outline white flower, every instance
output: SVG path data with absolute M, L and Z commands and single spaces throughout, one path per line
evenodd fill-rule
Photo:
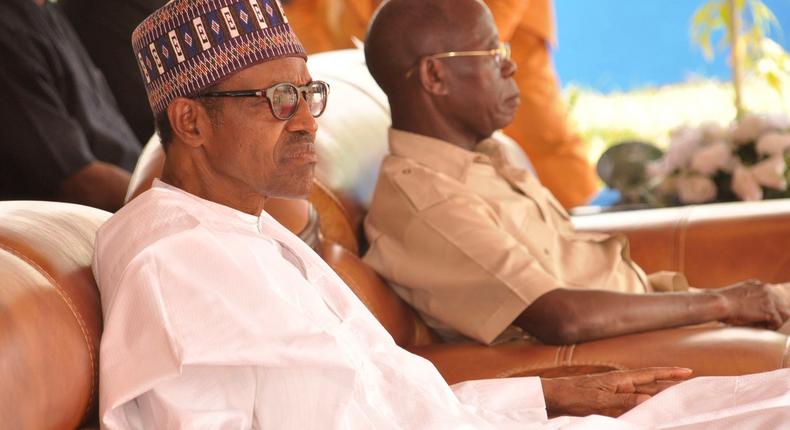
M 685 126 L 674 130 L 671 134 L 671 142 L 664 159 L 664 167 L 668 173 L 677 169 L 682 169 L 686 168 L 692 156 L 702 144 L 702 132 L 697 128 L 691 128 Z
M 735 143 L 744 144 L 755 141 L 762 135 L 767 132 L 774 131 L 786 131 L 790 126 L 790 120 L 783 114 L 748 114 L 732 125 L 732 138 Z
M 766 125 L 762 116 L 753 114 L 747 114 L 738 121 L 733 123 L 731 133 L 734 143 L 743 144 L 756 140 L 765 131 Z
M 734 169 L 731 186 L 734 193 L 743 201 L 753 201 L 762 200 L 763 194 L 762 189 L 754 177 L 749 169 L 741 165 L 737 165 Z
M 760 137 L 756 145 L 756 152 L 762 156 L 782 155 L 790 146 L 790 134 L 775 132 L 769 132 Z
M 714 122 L 711 121 L 700 124 L 699 129 L 701 130 L 702 138 L 703 143 L 713 143 L 723 141 L 728 141 L 730 138 L 728 130 L 720 125 L 721 124 Z
M 764 121 L 766 125 L 766 129 L 773 131 L 786 132 L 790 127 L 790 119 L 787 115 L 780 113 L 776 113 L 770 114 L 763 115 Z
M 695 152 L 692 157 L 690 166 L 692 170 L 706 176 L 713 176 L 718 170 L 727 171 L 731 171 L 734 163 L 734 158 L 732 154 L 732 148 L 725 142 L 720 141 L 703 147 Z
M 680 176 L 677 180 L 676 185 L 678 192 L 678 196 L 681 202 L 685 204 L 694 204 L 710 202 L 716 199 L 717 192 L 716 185 L 712 180 L 706 177 L 697 175 L 692 175 L 688 176 Z
M 751 167 L 751 173 L 757 183 L 766 187 L 782 191 L 786 190 L 788 186 L 787 181 L 784 175 L 787 167 L 783 155 L 777 155 L 762 161 Z

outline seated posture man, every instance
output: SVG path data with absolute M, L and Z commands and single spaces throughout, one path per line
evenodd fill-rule
M 565 210 L 531 174 L 508 163 L 498 142 L 490 138 L 493 132 L 509 124 L 519 104 L 519 94 L 513 79 L 516 69 L 505 46 L 501 44 L 489 11 L 473 13 L 449 1 L 414 2 L 408 12 L 398 10 L 396 1 L 381 9 L 370 26 L 365 49 L 369 70 L 388 96 L 391 109 L 390 155 L 384 161 L 364 228 L 371 246 L 363 260 L 375 269 L 447 339 L 470 338 L 486 343 L 522 336 L 520 328 L 546 343 L 567 344 L 644 331 L 714 321 L 779 328 L 790 316 L 785 287 L 750 282 L 720 290 L 701 293 L 644 294 L 660 289 L 658 279 L 649 277 L 629 258 L 628 243 L 620 236 L 576 233 Z M 663 282 L 663 291 L 671 289 L 673 282 Z
M 133 168 L 139 155 L 140 144 L 118 110 L 116 103 L 102 75 L 94 66 L 68 22 L 58 10 L 58 4 L 43 0 L 9 0 L 0 3 L 0 93 L 2 97 L 0 110 L 0 199 L 33 199 L 70 201 L 113 211 L 122 206 L 129 180 L 129 171 Z
M 302 197 L 309 191 L 315 164 L 315 117 L 323 113 L 329 92 L 326 83 L 311 80 L 302 48 L 275 0 L 173 0 L 144 21 L 133 34 L 134 52 L 140 62 L 150 100 L 168 154 L 161 182 L 120 210 L 98 233 L 94 270 L 101 293 L 104 322 L 100 359 L 100 415 L 103 429 L 376 429 L 541 427 L 546 421 L 546 406 L 551 414 L 620 413 L 689 375 L 685 369 L 649 369 L 561 379 L 520 378 L 470 382 L 449 388 L 431 363 L 400 348 L 368 310 L 313 251 L 261 209 L 268 197 Z M 690 415 L 710 409 L 711 400 L 698 401 L 700 389 L 723 389 L 745 401 L 715 418 L 740 421 L 766 407 L 765 417 L 779 420 L 788 415 L 790 388 L 788 372 L 772 374 L 774 391 L 757 393 L 765 377 L 693 381 L 683 389 L 664 392 L 668 402 L 646 402 L 629 421 L 615 422 L 601 416 L 548 422 L 551 429 L 571 421 L 628 428 L 658 424 L 650 416 L 679 400 Z
M 582 205 L 589 201 L 597 190 L 596 173 L 587 160 L 582 139 L 569 122 L 560 92 L 559 83 L 551 61 L 551 46 L 556 40 L 552 0 L 485 0 L 493 15 L 502 39 L 511 43 L 514 49 L 513 58 L 518 67 L 526 72 L 515 75 L 516 82 L 522 93 L 521 103 L 513 120 L 504 131 L 518 143 L 528 155 L 541 181 L 566 208 Z M 351 46 L 352 37 L 363 39 L 372 13 L 382 0 L 293 0 L 284 3 L 292 25 L 302 37 L 302 42 L 310 53 Z

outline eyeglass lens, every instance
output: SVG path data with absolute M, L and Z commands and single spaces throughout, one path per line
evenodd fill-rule
M 275 115 L 278 119 L 289 118 L 293 115 L 298 107 L 299 100 L 298 99 L 299 96 L 298 91 L 294 86 L 285 84 L 275 87 L 272 96 L 271 104 Z
M 511 55 L 510 46 L 507 44 L 503 44 L 497 51 L 494 57 L 496 65 L 501 65 L 505 60 L 510 59 Z
M 280 119 L 286 119 L 290 118 L 296 113 L 299 103 L 300 92 L 298 88 L 290 84 L 283 84 L 274 88 L 271 103 L 276 117 Z M 325 107 L 327 91 L 323 84 L 315 82 L 310 84 L 305 90 L 305 101 L 312 116 L 316 117 L 322 114 Z

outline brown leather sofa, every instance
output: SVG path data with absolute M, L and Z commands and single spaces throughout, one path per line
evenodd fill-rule
M 789 365 L 788 337 L 777 333 L 747 328 L 691 327 L 653 332 L 558 348 L 527 341 L 489 347 L 477 344 L 441 344 L 412 309 L 397 297 L 370 268 L 361 263 L 355 251 L 354 211 L 361 210 L 372 185 L 362 183 L 363 176 L 373 182 L 378 161 L 386 148 L 386 104 L 380 104 L 380 95 L 352 74 L 334 70 L 359 55 L 351 51 L 312 57 L 309 63 L 315 77 L 331 81 L 334 105 L 321 121 L 321 180 L 310 200 L 319 213 L 323 236 L 346 242 L 344 247 L 326 238 L 317 245 L 321 254 L 379 319 L 400 345 L 431 360 L 450 383 L 479 378 L 531 375 L 555 376 L 658 365 L 679 365 L 694 368 L 697 375 L 733 375 L 771 370 Z M 98 341 L 101 330 L 99 297 L 90 269 L 94 231 L 110 214 L 98 210 L 67 204 L 40 202 L 0 202 L 0 389 L 0 416 L 3 428 L 26 429 L 70 428 L 95 420 L 97 386 Z M 583 229 L 624 230 L 633 238 L 646 237 L 643 242 L 635 241 L 634 254 L 654 255 L 657 263 L 700 267 L 711 261 L 704 251 L 717 254 L 724 245 L 735 256 L 746 239 L 755 244 L 739 257 L 748 261 L 762 242 L 769 249 L 749 267 L 760 277 L 784 276 L 775 264 L 784 260 L 778 243 L 786 241 L 790 207 L 780 202 L 772 207 L 755 204 L 722 207 L 712 214 L 697 208 L 676 213 L 646 211 L 644 215 L 579 220 Z M 723 267 L 722 279 L 740 274 L 733 267 Z M 380 115 L 381 124 L 367 123 L 369 115 Z M 135 181 L 142 190 L 146 174 L 139 173 Z M 704 238 L 705 232 L 716 231 L 723 237 Z
M 0 414 L 3 429 L 70 429 L 86 423 L 95 423 L 98 382 L 98 349 L 102 323 L 99 297 L 90 268 L 94 232 L 111 214 L 99 210 L 75 205 L 47 202 L 0 202 L 0 382 Z M 728 375 L 761 372 L 788 366 L 788 338 L 778 333 L 747 328 L 691 327 L 651 332 L 576 345 L 557 347 L 525 341 L 490 347 L 474 344 L 440 344 L 420 318 L 385 285 L 378 276 L 352 253 L 336 243 L 324 240 L 320 249 L 322 256 L 355 292 L 393 336 L 398 344 L 431 360 L 450 384 L 471 379 L 530 375 L 557 376 L 658 365 L 678 365 L 693 368 L 697 375 Z
M 71 204 L 44 202 L 0 202 L 0 427 L 10 429 L 70 429 L 95 415 L 98 386 L 98 351 L 102 322 L 99 297 L 90 268 L 95 231 L 111 215 L 101 210 Z

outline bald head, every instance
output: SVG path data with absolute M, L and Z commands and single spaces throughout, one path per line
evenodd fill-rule
M 469 148 L 511 122 L 518 103 L 518 90 L 512 77 L 517 68 L 501 47 L 495 23 L 489 9 L 479 0 L 389 0 L 383 4 L 372 20 L 365 45 L 367 65 L 373 77 L 388 96 L 393 128 L 440 139 L 462 147 Z M 449 51 L 456 52 L 455 56 L 435 56 Z
M 470 28 L 477 26 L 480 20 L 493 20 L 487 7 L 478 0 L 390 0 L 384 2 L 371 21 L 365 44 L 365 54 L 368 67 L 373 77 L 388 95 L 399 88 L 407 71 L 416 64 L 420 57 L 446 51 L 464 49 L 464 36 Z

